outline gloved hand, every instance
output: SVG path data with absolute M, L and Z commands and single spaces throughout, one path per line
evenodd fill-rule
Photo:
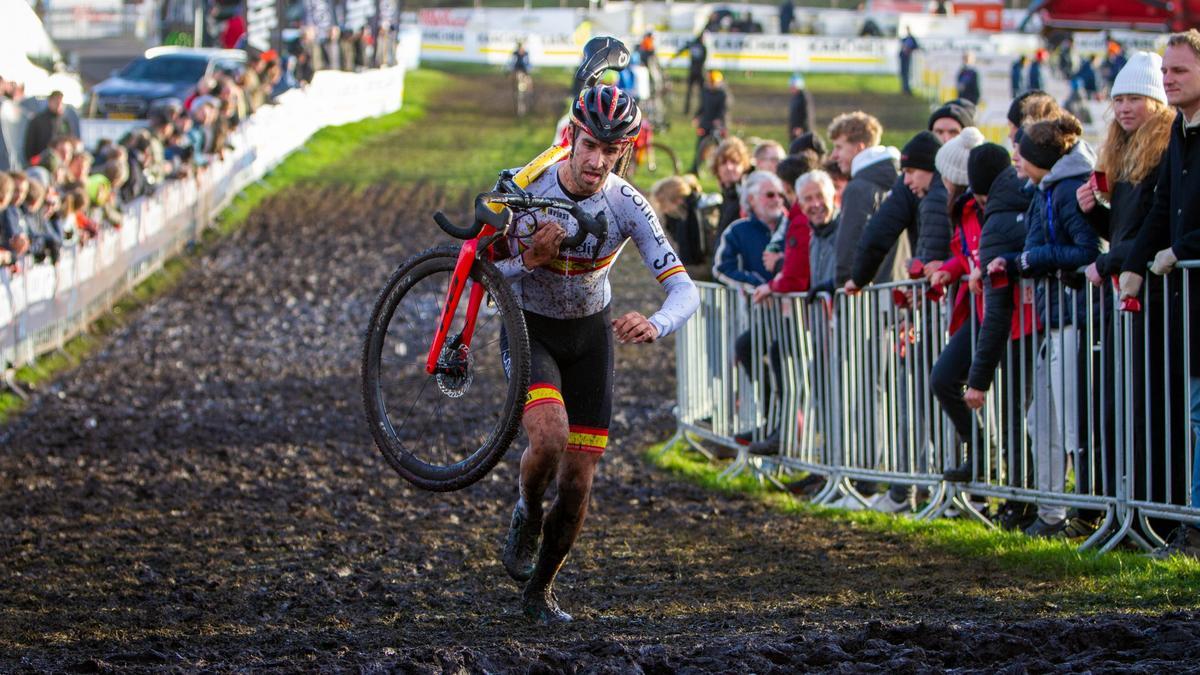
M 1151 271 L 1158 275 L 1164 275 L 1170 273 L 1174 268 L 1178 260 L 1172 248 L 1166 248 L 1157 253 L 1151 266 Z

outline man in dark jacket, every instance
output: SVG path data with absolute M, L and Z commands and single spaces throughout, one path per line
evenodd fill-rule
M 52 138 L 59 136 L 67 136 L 72 135 L 70 125 L 64 114 L 63 92 L 53 91 L 47 99 L 47 106 L 30 121 L 26 130 L 24 141 L 24 155 L 27 165 L 48 147 Z
M 1193 29 L 1185 33 L 1171 35 L 1163 59 L 1163 81 L 1169 103 L 1178 108 L 1165 164 L 1159 174 L 1152 206 L 1124 263 L 1120 280 L 1122 299 L 1139 296 L 1147 264 L 1155 274 L 1170 274 L 1180 260 L 1200 260 L 1200 190 L 1200 32 Z M 1179 553 L 1200 558 L 1200 530 L 1185 524 L 1171 536 L 1170 544 L 1158 553 L 1164 556 Z M 1190 420 L 1194 438 L 1200 433 L 1200 358 L 1194 354 L 1190 360 Z M 1200 294 L 1200 272 L 1192 271 L 1189 276 L 1190 324 L 1188 329 L 1193 345 L 1200 332 L 1200 310 L 1195 307 Z M 1190 506 L 1200 506 L 1200 462 L 1194 453 Z M 1172 279 L 1174 313 L 1183 310 L 1179 280 Z M 1192 349 L 1192 345 L 1180 345 L 1180 349 Z
M 842 192 L 840 222 L 837 236 L 838 264 L 831 288 L 844 284 L 851 276 L 854 253 L 870 218 L 877 210 L 899 176 L 898 167 L 899 153 L 896 149 L 880 145 L 882 128 L 877 119 L 861 111 L 836 116 L 829 128 L 829 134 L 834 146 L 830 158 L 837 163 L 840 170 L 852 177 Z
M 1020 55 L 1013 63 L 1010 70 L 1010 82 L 1011 96 L 1014 98 L 1021 94 L 1024 90 L 1023 84 L 1024 74 L 1028 58 L 1024 55 Z
M 859 242 L 850 281 L 845 284 L 846 292 L 855 293 L 873 280 L 880 282 L 907 278 L 907 256 L 897 258 L 895 252 L 902 232 L 908 232 L 906 248 L 916 251 L 915 258 L 925 263 L 945 260 L 949 254 L 951 231 L 947 207 L 947 191 L 933 165 L 933 158 L 941 144 L 932 132 L 924 130 L 909 140 L 901 154 L 901 165 L 904 171 L 878 210 L 868 223 Z

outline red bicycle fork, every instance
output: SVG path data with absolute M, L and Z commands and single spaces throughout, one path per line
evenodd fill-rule
M 478 237 L 465 242 L 460 250 L 446 296 L 436 333 L 427 356 L 426 369 L 427 373 L 434 374 L 464 289 L 468 281 L 471 268 L 475 262 L 480 240 L 496 232 L 495 228 L 485 224 Z M 484 289 L 481 283 L 472 283 L 468 303 L 464 326 L 459 338 L 460 345 L 469 347 L 476 323 L 478 312 L 483 300 Z

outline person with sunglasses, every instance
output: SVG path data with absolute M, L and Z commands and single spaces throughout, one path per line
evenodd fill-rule
M 778 270 L 765 268 L 764 254 L 775 232 L 787 226 L 787 208 L 783 183 L 776 174 L 761 170 L 750 173 L 745 180 L 742 195 L 742 209 L 748 216 L 732 223 L 721 236 L 715 258 L 714 275 L 717 280 L 728 286 L 750 292 L 769 281 Z M 748 328 L 737 337 L 735 351 L 738 363 L 749 372 L 753 372 L 751 361 L 763 355 L 753 355 L 750 331 Z M 735 436 L 740 442 L 749 444 L 751 440 L 778 440 L 778 429 L 765 429 L 760 439 L 755 439 L 753 430 L 738 431 Z M 767 377 L 762 383 L 762 401 L 764 406 L 772 399 L 772 385 Z M 777 376 L 779 357 L 778 346 L 773 344 L 770 349 L 772 366 Z

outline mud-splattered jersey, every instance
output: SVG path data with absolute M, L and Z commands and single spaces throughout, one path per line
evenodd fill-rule
M 562 252 L 551 263 L 531 270 L 524 267 L 520 254 L 527 247 L 516 235 L 508 239 L 510 257 L 496 263 L 510 281 L 520 306 L 530 312 L 558 319 L 580 318 L 597 313 L 609 304 L 612 294 L 607 275 L 626 242 L 632 240 L 649 271 L 668 294 L 659 311 L 648 318 L 662 337 L 678 329 L 699 306 L 698 292 L 666 237 L 658 220 L 647 199 L 622 178 L 610 174 L 603 188 L 595 194 L 578 202 L 585 212 L 595 215 L 604 210 L 608 221 L 608 235 L 597 251 L 596 239 L 590 236 L 577 248 Z M 530 232 L 534 216 L 540 224 L 556 222 L 571 236 L 578 230 L 578 224 L 570 214 L 555 208 L 526 215 L 516 221 L 510 231 L 517 235 Z M 561 162 L 550 167 L 526 189 L 533 195 L 569 199 L 558 180 L 558 170 L 566 164 Z

